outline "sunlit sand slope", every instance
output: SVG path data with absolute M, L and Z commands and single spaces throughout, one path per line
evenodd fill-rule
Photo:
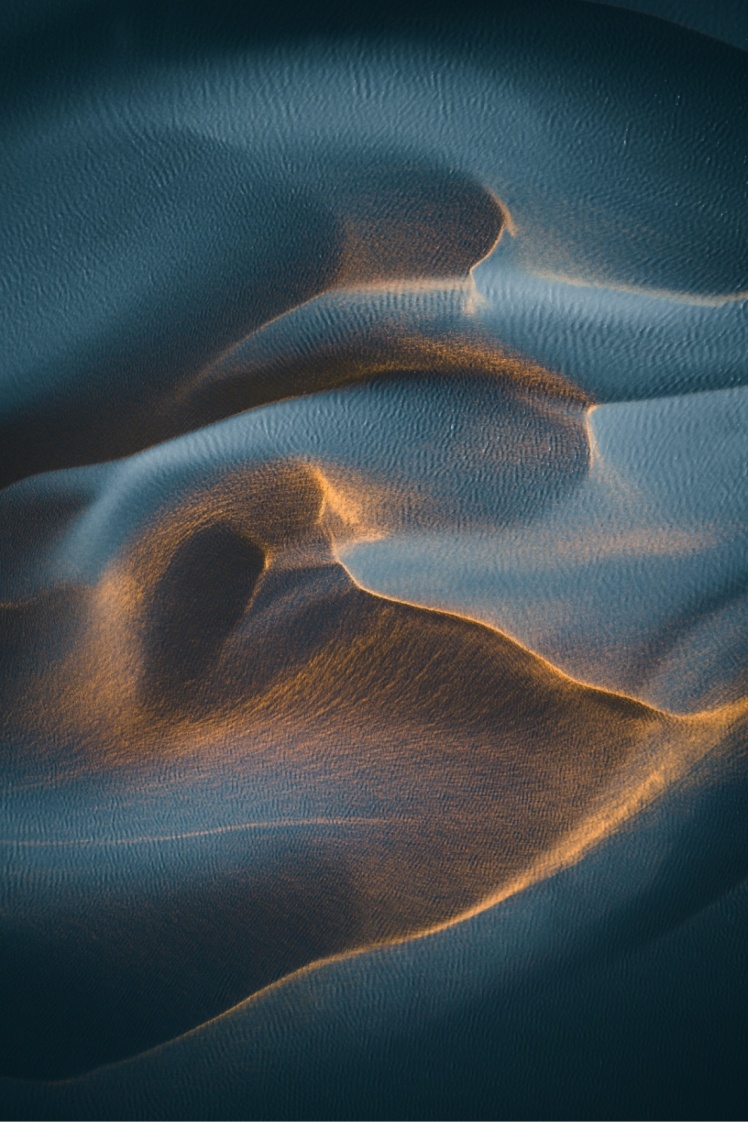
M 4 607 L 4 658 L 17 669 L 3 696 L 12 788 L 7 805 L 15 840 L 3 839 L 19 869 L 35 869 L 31 892 L 22 879 L 14 893 L 15 933 L 8 946 L 16 985 L 37 995 L 21 1016 L 10 1072 L 63 1076 L 149 1047 L 194 1026 L 311 961 L 424 933 L 474 913 L 578 858 L 715 746 L 741 716 L 741 706 L 689 718 L 675 718 L 626 697 L 584 687 L 499 632 L 468 620 L 383 599 L 358 588 L 334 557 L 328 522 L 340 521 L 328 483 L 319 468 L 270 464 L 189 496 L 142 527 L 133 545 L 112 556 L 93 585 L 53 588 Z M 57 899 L 53 973 L 45 963 L 51 948 L 37 925 L 50 893 Z M 143 860 L 157 863 L 156 889 L 140 882 Z M 74 900 L 86 893 L 86 926 L 79 930 Z M 35 798 L 35 826 L 28 824 L 29 797 Z M 31 648 L 38 656 L 30 666 L 21 655 Z

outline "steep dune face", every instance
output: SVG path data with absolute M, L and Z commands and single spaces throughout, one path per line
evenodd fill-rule
M 279 317 L 294 320 L 293 309 L 325 291 L 372 285 L 396 291 L 427 280 L 448 306 L 451 286 L 465 284 L 470 270 L 496 246 L 505 222 L 504 212 L 492 193 L 466 175 L 419 160 L 343 161 L 328 156 L 314 178 L 296 157 L 289 169 L 261 170 L 252 155 L 198 136 L 159 129 L 138 138 L 105 135 L 61 149 L 24 152 L 14 170 L 16 189 L 25 201 L 9 200 L 10 212 L 20 211 L 7 249 L 11 257 L 25 255 L 26 268 L 44 269 L 56 294 L 49 314 L 59 319 L 58 334 L 46 357 L 34 335 L 18 341 L 18 350 L 35 353 L 36 388 L 10 385 L 0 429 L 2 485 L 35 473 L 123 456 L 261 403 L 363 378 L 377 371 L 376 354 L 339 372 L 308 371 L 306 377 L 266 373 L 264 385 L 254 386 L 246 377 L 239 392 L 222 382 L 217 393 L 191 394 L 190 386 L 240 339 Z M 52 218 L 62 245 L 51 250 L 39 215 L 58 209 L 43 187 L 53 173 L 58 193 L 70 202 Z M 413 362 L 390 346 L 390 368 L 406 372 Z M 70 307 L 58 294 L 67 287 L 74 292 Z M 144 269 L 138 265 L 138 246 L 151 263 Z
M 318 468 L 275 464 L 188 499 L 144 527 L 133 548 L 111 558 L 98 583 L 6 609 L 36 651 L 47 651 L 46 669 L 31 668 L 4 698 L 7 741 L 26 745 L 9 772 L 17 790 L 8 803 L 11 822 L 28 811 L 29 788 L 50 809 L 44 824 L 21 836 L 15 851 L 35 868 L 33 889 L 19 884 L 14 894 L 17 919 L 6 946 L 23 1009 L 7 1061 L 12 1074 L 63 1076 L 135 1053 L 192 1028 L 289 973 L 320 959 L 418 935 L 472 913 L 576 859 L 714 745 L 735 715 L 678 720 L 631 699 L 582 686 L 495 630 L 465 619 L 384 599 L 357 587 L 332 553 L 326 483 Z M 39 910 L 55 900 L 55 947 L 38 930 Z M 83 893 L 88 900 L 82 928 L 75 903 Z
M 68 13 L 77 32 L 55 53 L 41 25 L 6 48 L 3 209 L 7 283 L 0 294 L 9 334 L 2 384 L 0 479 L 7 483 L 34 473 L 120 457 L 264 401 L 367 375 L 373 360 L 291 387 L 215 386 L 192 401 L 188 388 L 258 329 L 321 294 L 376 284 L 397 292 L 424 282 L 450 290 L 489 256 L 481 290 L 502 293 L 486 314 L 497 351 L 518 350 L 528 361 L 562 371 L 601 398 L 646 393 L 650 383 L 681 391 L 686 364 L 692 393 L 701 365 L 684 346 L 683 362 L 668 363 L 670 304 L 634 308 L 638 336 L 656 335 L 654 348 L 634 347 L 634 364 L 667 368 L 662 377 L 621 369 L 621 340 L 613 348 L 617 371 L 598 345 L 575 346 L 575 329 L 593 305 L 593 324 L 613 317 L 612 334 L 620 334 L 622 313 L 594 307 L 608 289 L 745 302 L 745 181 L 732 153 L 742 144 L 745 67 L 740 51 L 628 13 L 574 5 L 506 3 L 495 23 L 459 30 L 435 20 L 432 30 L 367 40 L 363 15 L 358 38 L 306 36 L 270 50 L 257 23 L 238 18 L 237 51 L 227 53 L 219 32 L 200 29 L 200 49 L 182 52 L 206 14 L 194 10 L 183 24 L 164 14 L 163 40 L 139 11 L 87 47 L 84 13 Z M 724 342 L 724 318 L 699 323 L 697 348 L 716 383 L 742 381 L 742 365 Z M 579 282 L 590 287 L 586 299 L 559 321 L 558 305 Z M 744 317 L 727 317 L 728 330 L 745 334 Z M 387 369 L 409 370 L 401 355 L 389 356 Z M 111 71 L 96 52 L 112 50 Z M 681 340 L 690 324 L 676 316 Z M 46 48 L 47 65 L 32 62 Z

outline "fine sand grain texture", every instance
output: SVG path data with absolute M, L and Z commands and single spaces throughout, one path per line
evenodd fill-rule
M 11 1 L 0 14 L 3 365 L 0 370 L 0 951 L 0 1116 L 8 1119 L 117 1118 L 745 1118 L 746 1024 L 748 627 L 748 180 L 745 157 L 748 62 L 740 13 L 652 0 L 649 14 L 575 0 L 429 9 L 417 0 L 367 11 L 187 1 L 182 5 Z

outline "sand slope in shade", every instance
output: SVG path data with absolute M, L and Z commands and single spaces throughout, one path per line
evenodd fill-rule
M 8 809 L 22 815 L 29 784 L 48 783 L 51 809 L 43 834 L 11 842 L 16 919 L 5 949 L 26 1012 L 14 1016 L 11 1074 L 65 1076 L 143 1050 L 188 1029 L 309 962 L 422 933 L 473 913 L 579 856 L 716 745 L 741 716 L 742 706 L 690 718 L 675 718 L 626 697 L 583 687 L 507 637 L 469 620 L 384 599 L 358 588 L 334 558 L 325 524 L 325 479 L 317 468 L 271 465 L 246 475 L 232 505 L 228 488 L 199 495 L 161 519 L 89 589 L 60 590 L 5 610 L 7 643 L 18 626 L 26 644 L 54 655 L 24 671 L 4 695 L 5 737 L 22 748 L 10 765 L 17 787 Z M 50 892 L 58 898 L 53 946 L 41 916 Z M 84 925 L 76 918 L 75 895 L 85 889 L 88 902 Z M 66 810 L 55 828 L 55 794 Z M 143 872 L 143 852 L 159 872 Z M 107 803 L 120 806 L 107 823 Z
M 85 34 L 74 36 L 68 65 L 21 68 L 8 39 L 3 200 L 7 281 L 0 292 L 9 337 L 1 387 L 2 481 L 130 453 L 300 386 L 293 377 L 277 387 L 229 383 L 192 402 L 185 389 L 261 327 L 324 293 L 377 283 L 396 295 L 416 282 L 443 282 L 447 293 L 470 273 L 489 307 L 481 323 L 497 350 L 562 373 L 602 400 L 739 384 L 745 381 L 745 178 L 739 161 L 747 72 L 741 51 L 672 26 L 595 5 L 504 3 L 500 19 L 460 30 L 437 21 L 422 43 L 409 34 L 382 42 L 361 40 L 302 38 L 275 52 L 243 30 L 238 57 L 203 28 L 204 50 L 181 57 L 186 16 L 153 56 L 147 19 L 133 13 L 130 40 L 111 32 L 117 64 L 92 69 Z M 18 56 L 31 60 L 47 41 L 38 27 Z M 362 376 L 348 363 L 337 382 Z M 454 323 L 447 296 L 443 330 Z
M 46 264 L 77 295 L 89 289 L 86 312 L 58 303 L 53 314 L 62 318 L 52 354 L 37 354 L 38 338 L 13 339 L 18 351 L 34 356 L 38 378 L 9 377 L 0 392 L 5 407 L 0 424 L 0 482 L 5 485 L 30 474 L 127 455 L 252 406 L 360 378 L 377 370 L 377 355 L 336 375 L 313 372 L 306 378 L 271 371 L 255 386 L 246 378 L 240 393 L 229 384 L 210 394 L 190 394 L 191 383 L 242 337 L 327 290 L 373 284 L 396 293 L 424 281 L 447 294 L 495 247 L 505 224 L 504 211 L 492 193 L 468 177 L 422 161 L 328 161 L 322 185 L 302 188 L 302 174 L 259 173 L 253 159 L 213 140 L 158 129 L 134 143 L 130 136 L 99 138 L 50 153 L 31 152 L 15 170 L 16 188 L 25 198 L 12 251 L 29 253 L 40 267 L 47 251 L 45 233 L 26 229 L 36 221 L 28 206 L 45 211 L 44 184 L 51 160 L 59 194 L 72 199 L 88 192 L 96 167 L 111 167 L 110 175 L 96 179 L 96 209 L 108 216 L 103 223 L 86 206 L 66 208 L 57 222 L 67 241 L 67 255 Z M 154 263 L 144 272 L 132 258 L 134 244 L 147 246 Z

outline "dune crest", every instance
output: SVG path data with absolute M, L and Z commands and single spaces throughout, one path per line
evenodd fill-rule
M 578 0 L 504 0 L 495 12 L 404 5 L 260 6 L 227 0 L 111 4 L 106 0 L 9 0 L 0 7 L 4 338 L 0 376 L 0 734 L 2 741 L 0 1095 L 18 1117 L 605 1117 L 685 1117 L 743 1090 L 745 988 L 730 941 L 748 907 L 745 755 L 748 627 L 745 455 L 748 310 L 745 52 L 661 21 Z
M 274 464 L 245 475 L 231 505 L 219 488 L 158 519 L 131 552 L 118 558 L 90 590 L 59 592 L 53 613 L 48 602 L 20 608 L 26 634 L 35 629 L 37 648 L 70 636 L 47 670 L 33 670 L 5 701 L 10 739 L 30 745 L 20 768 L 27 784 L 48 774 L 69 805 L 64 837 L 32 838 L 43 879 L 64 859 L 85 879 L 105 861 L 110 892 L 92 905 L 88 936 L 64 943 L 64 967 L 19 1037 L 18 1059 L 7 1070 L 50 1077 L 68 1075 L 144 1050 L 191 1028 L 311 962 L 425 934 L 468 917 L 574 860 L 716 745 L 744 710 L 697 719 L 675 718 L 630 699 L 579 685 L 501 633 L 456 616 L 401 604 L 361 590 L 337 562 L 325 523 L 325 490 L 319 468 Z M 152 898 L 147 891 L 128 918 L 116 903 L 132 871 L 156 847 L 163 885 Z M 94 834 L 108 791 L 126 808 L 131 845 L 113 824 Z M 44 1007 L 52 1011 L 64 1002 L 70 1039 L 47 1048 Z M 41 966 L 24 939 L 15 966 L 28 985 Z M 188 903 L 165 903 L 186 869 L 194 869 Z M 197 873 L 203 859 L 221 875 L 205 879 Z M 111 1001 L 128 1011 L 123 1021 L 111 1020 Z M 54 1067 L 28 1058 L 55 1055 Z M 221 932 L 218 962 L 213 940 Z
M 116 169 L 99 188 L 112 217 L 95 242 L 100 286 L 91 296 L 90 321 L 102 320 L 95 332 L 90 326 L 81 353 L 66 354 L 69 333 L 75 341 L 76 321 L 62 324 L 49 394 L 24 395 L 12 384 L 5 389 L 9 407 L 0 422 L 0 484 L 6 485 L 35 473 L 126 456 L 261 403 L 361 378 L 360 369 L 321 378 L 318 371 L 267 373 L 266 387 L 194 397 L 187 392 L 195 379 L 247 334 L 273 322 L 328 290 L 369 285 L 396 293 L 410 285 L 444 289 L 447 302 L 453 285 L 469 286 L 470 270 L 488 256 L 511 221 L 493 193 L 465 175 L 426 160 L 327 160 L 306 186 L 261 172 L 226 145 L 164 129 L 150 131 L 135 147 L 128 137 L 110 137 L 54 154 L 59 183 L 72 193 L 91 157 Z M 131 292 L 120 292 L 122 263 L 112 246 L 134 234 L 162 251 L 151 277 L 138 276 Z M 212 262 L 199 265 L 199 230 L 207 224 L 213 231 Z M 41 172 L 37 153 L 18 170 L 34 192 Z M 77 218 L 69 232 L 71 261 L 75 263 L 83 218 Z M 208 185 L 218 167 L 226 180 L 218 193 Z M 176 252 L 173 247 L 175 217 L 183 230 Z M 410 369 L 406 353 L 394 369 Z M 411 315 L 417 350 L 419 326 Z M 232 184 L 245 183 L 238 197 Z

